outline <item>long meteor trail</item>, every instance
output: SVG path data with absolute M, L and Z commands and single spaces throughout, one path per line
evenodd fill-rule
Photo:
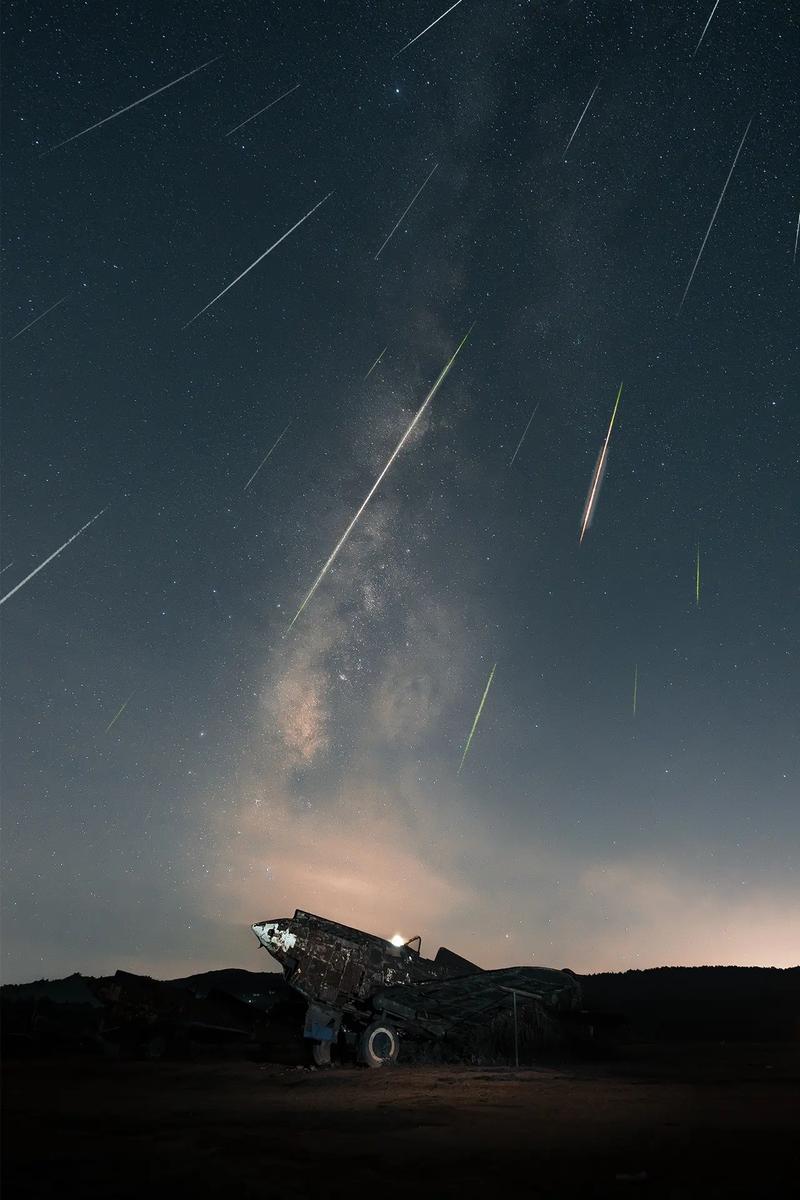
M 228 137 L 241 128 L 258 117 L 299 88 L 301 85 L 297 84 L 272 101 L 267 105 L 228 131 L 224 136 Z
M 471 729 L 465 746 L 457 773 L 460 774 L 462 769 L 474 735 L 492 683 L 497 664 L 495 663 L 492 668 Z
M 10 337 L 8 341 L 13 341 L 66 301 L 70 296 L 65 296 L 53 304 L 43 312 Z
M 566 154 L 580 127 L 596 93 L 599 87 L 599 82 L 595 86 L 565 147 L 563 154 Z
M 126 700 L 112 719 L 107 726 L 104 732 L 107 734 L 121 716 L 135 694 L 135 690 Z
M 461 2 L 461 0 L 457 0 L 451 6 L 413 38 L 402 47 L 392 58 L 396 58 L 412 45 L 456 8 Z
M 467 332 L 443 369 L 370 490 L 328 558 L 288 627 L 287 633 L 292 628 L 311 599 L 359 520 L 372 497 L 375 493 L 444 380 L 472 331 L 473 325 Z
M 752 117 L 748 123 L 741 141 L 737 150 L 727 177 L 699 250 L 690 275 L 682 296 L 677 312 L 679 315 L 682 309 L 699 263 L 723 200 L 728 186 L 752 123 Z
M 279 435 L 244 486 L 243 491 L 247 490 L 280 442 L 292 424 L 292 420 L 290 420 Z
M 184 330 L 209 309 L 222 297 L 274 250 L 317 210 L 333 193 L 330 192 L 289 229 L 284 234 L 233 280 L 216 296 L 183 326 Z
M 94 516 L 61 546 L 32 571 L 12 589 L 0 599 L 1 606 L 60 554 L 107 510 L 104 508 Z
M 398 220 L 373 258 L 377 260 L 385 247 L 391 239 L 402 222 L 415 203 L 418 198 L 433 175 L 438 168 L 438 163 L 436 163 L 423 183 L 415 194 L 411 201 Z
M 529 428 L 538 410 L 539 403 L 537 403 L 526 425 L 522 435 L 509 463 L 509 467 L 513 464 L 522 445 Z
M 47 154 L 75 140 L 136 107 L 151 98 L 172 87 L 215 62 L 222 56 L 218 56 L 142 97 L 138 100 L 90 126 L 51 147 L 42 153 Z
M 585 534 L 591 523 L 605 469 L 610 439 L 620 400 L 623 384 L 620 384 L 606 437 L 596 464 L 583 514 L 579 542 L 583 541 Z
M 633 695 L 632 713 L 634 718 L 636 717 L 637 709 L 638 687 L 638 663 L 634 670 Z
M 696 552 L 695 588 L 696 607 L 700 607 L 701 582 L 700 559 L 700 545 L 698 541 Z
M 696 55 L 705 37 L 707 31 L 719 4 L 719 0 L 715 0 L 713 7 L 694 50 L 694 55 Z
M 370 376 L 373 370 L 377 367 L 384 355 L 389 346 L 387 345 L 381 352 L 367 372 L 364 377 L 364 382 Z

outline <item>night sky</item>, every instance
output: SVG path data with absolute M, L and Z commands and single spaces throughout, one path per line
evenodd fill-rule
M 165 976 L 218 966 L 267 967 L 248 925 L 302 907 L 386 936 L 422 934 L 424 953 L 443 943 L 487 966 L 536 963 L 584 971 L 670 964 L 796 964 L 800 955 L 798 681 L 798 297 L 800 15 L 794 0 L 721 0 L 695 53 L 713 2 L 465 0 L 399 55 L 397 51 L 448 8 L 447 0 L 7 2 L 4 7 L 4 595 L 102 509 L 96 522 L 3 604 L 3 945 L 6 981 L 124 968 Z M 290 630 L 292 618 L 450 357 L 474 322 L 468 339 L 332 566 Z M 590 527 L 580 544 L 582 514 L 621 381 L 623 389 Z M 752 121 L 682 308 L 680 301 L 741 140 Z M 305 222 L 195 320 L 195 315 L 327 195 Z M 189 77 L 82 136 L 73 136 L 192 70 Z M 493 681 L 461 772 L 464 747 L 494 663 Z M 379 255 L 381 245 L 428 175 L 428 182 Z

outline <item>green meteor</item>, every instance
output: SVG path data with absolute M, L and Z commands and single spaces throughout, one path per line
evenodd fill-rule
M 495 663 L 492 668 L 479 706 L 469 735 L 465 746 L 457 773 L 460 774 L 462 769 L 468 752 L 491 686 L 497 664 Z
M 104 732 L 108 733 L 127 707 L 135 692 L 129 696 L 109 723 Z
M 633 717 L 636 717 L 637 707 L 638 685 L 638 663 L 634 670 L 633 699 Z

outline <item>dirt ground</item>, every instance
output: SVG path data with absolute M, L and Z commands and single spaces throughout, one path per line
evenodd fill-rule
M 525 1197 L 765 1197 L 794 1195 L 800 1161 L 800 1046 L 728 1045 L 629 1047 L 613 1061 L 525 1069 L 401 1066 L 379 1071 L 343 1067 L 321 1071 L 243 1061 L 109 1062 L 90 1058 L 6 1063 L 3 1102 L 5 1197 L 151 1198 L 155 1196 L 288 1197 L 498 1197 L 511 1189 Z

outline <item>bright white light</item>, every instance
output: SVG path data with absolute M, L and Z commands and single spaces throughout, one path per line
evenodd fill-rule
M 396 947 L 401 947 L 405 944 L 405 940 L 401 934 L 397 933 L 391 938 L 391 944 Z

